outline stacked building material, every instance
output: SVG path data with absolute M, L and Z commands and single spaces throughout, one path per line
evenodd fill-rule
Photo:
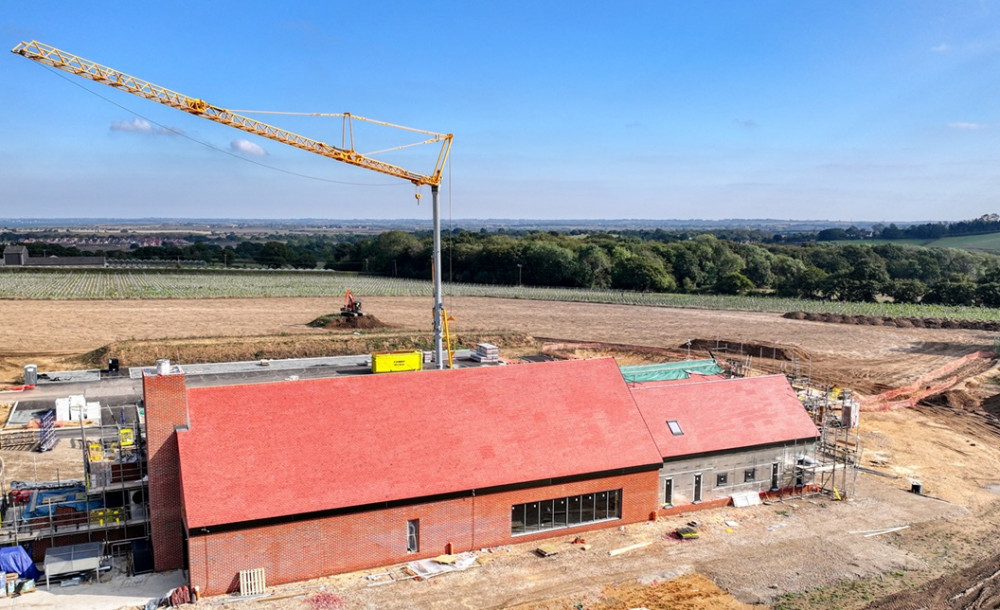
M 471 356 L 472 360 L 478 362 L 495 364 L 499 362 L 499 350 L 495 345 L 487 343 L 479 343 Z

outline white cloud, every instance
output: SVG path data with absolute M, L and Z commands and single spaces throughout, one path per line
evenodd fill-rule
M 947 43 L 942 43 L 931 47 L 931 51 L 940 53 L 949 51 L 951 47 Z
M 116 131 L 129 131 L 149 133 L 153 133 L 153 127 L 149 122 L 139 118 L 135 118 L 125 121 L 113 121 L 111 124 L 111 130 Z
M 253 156 L 266 156 L 267 154 L 263 147 L 255 143 L 245 139 L 239 139 L 231 142 L 231 148 L 233 151 L 242 153 Z
M 110 128 L 113 131 L 131 132 L 155 135 L 172 135 L 181 133 L 180 130 L 164 127 L 155 126 L 148 121 L 135 117 L 129 120 L 119 121 L 112 121 Z
M 968 130 L 978 130 L 985 129 L 989 128 L 989 125 L 985 124 L 965 122 L 954 122 L 948 124 L 948 127 L 955 129 Z

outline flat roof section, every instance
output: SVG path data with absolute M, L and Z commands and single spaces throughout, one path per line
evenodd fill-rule
M 323 367 L 332 368 L 370 367 L 371 354 L 343 356 L 288 359 L 264 359 L 260 360 L 218 363 L 209 363 L 176 364 L 186 376 L 195 376 L 274 371 L 299 371 Z M 473 352 L 465 348 L 464 350 L 455 350 L 456 368 L 464 368 L 481 365 L 468 360 Z M 145 367 L 132 367 L 128 369 L 130 379 L 141 379 L 144 373 L 153 372 L 156 367 L 149 366 Z M 339 374 L 356 374 L 367 372 L 359 369 L 358 371 L 347 371 Z
M 92 382 L 101 380 L 101 370 L 97 369 L 92 369 L 88 370 L 43 372 L 38 373 L 37 386 L 60 383 L 69 383 Z

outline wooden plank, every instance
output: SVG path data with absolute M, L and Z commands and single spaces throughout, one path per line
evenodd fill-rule
M 609 556 L 615 556 L 634 550 L 648 546 L 652 544 L 652 541 L 642 542 L 609 551 Z

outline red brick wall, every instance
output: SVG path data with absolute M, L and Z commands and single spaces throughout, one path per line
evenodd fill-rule
M 168 375 L 144 375 L 143 380 L 146 426 L 149 486 L 150 523 L 155 571 L 163 571 L 183 568 L 183 516 L 178 448 L 175 427 L 188 425 L 185 379 L 183 374 Z
M 454 553 L 551 537 L 565 537 L 578 532 L 647 520 L 657 507 L 658 471 L 636 474 L 403 507 L 271 526 L 264 526 L 236 532 L 209 533 L 192 537 L 189 542 L 190 584 L 199 586 L 204 594 L 217 594 L 238 589 L 238 574 L 241 570 L 264 568 L 268 585 L 305 580 L 326 575 L 432 557 L 445 553 L 449 542 Z M 588 493 L 623 488 L 622 519 L 593 525 L 554 530 L 526 536 L 510 537 L 510 513 L 512 505 L 529 501 Z M 406 554 L 406 521 L 420 518 L 420 553 Z

